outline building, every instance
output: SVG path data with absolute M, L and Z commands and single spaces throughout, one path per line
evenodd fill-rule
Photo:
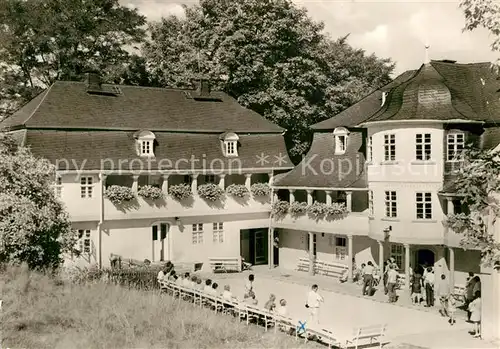
M 426 62 L 417 70 L 403 73 L 386 86 L 370 94 L 349 108 L 334 117 L 314 125 L 315 134 L 311 149 L 302 162 L 292 170 L 276 177 L 273 185 L 279 199 L 291 203 L 290 210 L 272 219 L 272 227 L 280 240 L 279 263 L 286 268 L 296 268 L 300 258 L 322 261 L 344 264 L 352 271 L 354 261 L 358 265 L 371 260 L 380 267 L 389 256 L 394 256 L 408 284 L 411 269 L 419 265 L 434 265 L 437 274 L 444 273 L 450 278 L 451 284 L 465 284 L 467 272 L 486 273 L 480 265 L 480 251 L 460 247 L 460 237 L 442 224 L 448 213 L 464 211 L 454 187 L 454 174 L 460 162 L 459 153 L 469 142 L 485 149 L 493 149 L 500 144 L 500 82 L 490 68 L 490 63 L 460 64 L 447 60 Z M 347 212 L 317 215 L 315 209 L 305 210 L 306 206 L 319 202 L 318 207 L 326 207 L 336 201 L 346 204 Z M 300 210 L 297 201 L 305 202 Z
M 99 75 L 88 74 L 86 82 L 57 82 L 1 123 L 0 127 L 13 134 L 20 143 L 30 147 L 34 155 L 49 159 L 58 168 L 55 189 L 69 212 L 74 229 L 79 231 L 81 256 L 69 258 L 73 263 L 109 266 L 111 254 L 138 260 L 204 262 L 210 257 L 242 257 L 254 264 L 267 263 L 270 192 L 268 185 L 274 173 L 292 168 L 283 139 L 284 130 L 252 111 L 244 108 L 225 93 L 211 91 L 207 81 L 200 82 L 196 90 L 187 90 L 108 85 L 102 84 Z M 225 193 L 220 197 L 198 196 L 198 189 L 213 190 L 214 185 L 226 190 L 229 186 L 246 195 L 239 196 Z M 176 200 L 171 193 L 172 188 L 185 189 L 181 184 L 190 186 L 185 197 Z M 254 183 L 265 183 L 259 196 L 249 193 Z M 114 192 L 116 201 L 109 200 Z

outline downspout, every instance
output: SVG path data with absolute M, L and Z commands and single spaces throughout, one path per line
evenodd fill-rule
M 272 227 L 272 219 L 273 214 L 272 209 L 274 202 L 274 192 L 273 188 L 274 176 L 274 168 L 272 171 L 272 182 L 270 183 L 271 191 L 271 210 L 269 218 L 268 239 L 268 261 L 269 269 L 273 269 L 274 267 L 273 249 L 274 247 L 274 230 Z
M 99 173 L 100 195 L 100 207 L 98 227 L 98 265 L 101 270 L 102 267 L 102 226 L 104 222 L 104 192 L 106 177 L 106 175 L 101 172 Z

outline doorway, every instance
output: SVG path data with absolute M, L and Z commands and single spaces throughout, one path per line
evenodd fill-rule
M 435 260 L 435 256 L 434 252 L 428 249 L 420 249 L 417 251 L 416 258 L 416 266 L 422 266 L 420 267 L 429 266 L 434 266 Z
M 164 261 L 170 259 L 169 252 L 168 236 L 170 225 L 167 223 L 160 223 L 152 225 L 152 262 Z
M 245 261 L 250 263 L 253 265 L 268 264 L 268 229 L 246 229 L 244 230 L 240 230 L 240 252 Z

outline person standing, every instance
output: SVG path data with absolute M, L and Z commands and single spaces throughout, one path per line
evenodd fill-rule
M 384 290 L 384 294 L 387 295 L 388 293 L 387 281 L 388 277 L 388 272 L 390 268 L 390 263 L 391 265 L 389 258 L 384 264 L 384 272 L 383 276 Z
M 365 295 L 372 296 L 373 278 L 374 267 L 371 261 L 369 261 L 365 267 L 364 270 L 363 281 L 363 285 L 362 294 Z
M 478 291 L 474 294 L 474 300 L 469 304 L 468 308 L 471 313 L 471 317 L 470 319 L 471 321 L 474 325 L 474 329 L 473 334 L 475 338 L 480 338 L 481 336 L 481 293 L 482 292 Z
M 413 275 L 411 285 L 411 299 L 413 304 L 416 305 L 420 305 L 420 302 L 422 298 L 422 283 L 423 283 L 422 279 L 421 270 L 417 267 L 416 270 Z
M 448 281 L 446 279 L 446 275 L 442 274 L 440 279 L 436 286 L 437 296 L 439 297 L 441 308 L 439 311 L 440 312 L 442 316 L 449 316 L 448 311 L 448 307 L 449 293 L 450 293 Z
M 387 273 L 387 281 L 388 295 L 388 299 L 389 303 L 391 303 L 396 302 L 397 298 L 396 293 L 396 289 L 398 274 L 396 270 L 394 269 L 396 268 L 395 264 L 390 264 L 389 269 Z
M 318 284 L 313 284 L 307 296 L 306 306 L 309 310 L 310 314 L 309 318 L 309 322 L 312 324 L 318 325 L 319 323 L 319 311 L 320 303 L 324 302 L 324 300 L 322 296 L 318 293 Z
M 426 298 L 426 307 L 430 307 L 434 306 L 434 272 L 431 267 L 428 267 L 424 282 L 425 286 Z

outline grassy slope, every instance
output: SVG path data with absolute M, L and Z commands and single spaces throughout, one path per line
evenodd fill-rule
M 293 337 L 280 334 L 275 335 L 272 331 L 266 333 L 262 328 L 240 324 L 233 318 L 215 314 L 207 310 L 196 308 L 185 302 L 174 301 L 169 297 L 156 293 L 131 290 L 112 285 L 96 284 L 80 286 L 59 282 L 41 274 L 33 273 L 21 268 L 8 268 L 0 277 L 0 284 L 3 302 L 2 316 L 0 321 L 2 325 L 3 347 L 26 348 L 212 348 L 296 348 L 305 347 L 302 341 L 296 342 Z M 316 344 L 308 343 L 307 348 L 315 348 Z

